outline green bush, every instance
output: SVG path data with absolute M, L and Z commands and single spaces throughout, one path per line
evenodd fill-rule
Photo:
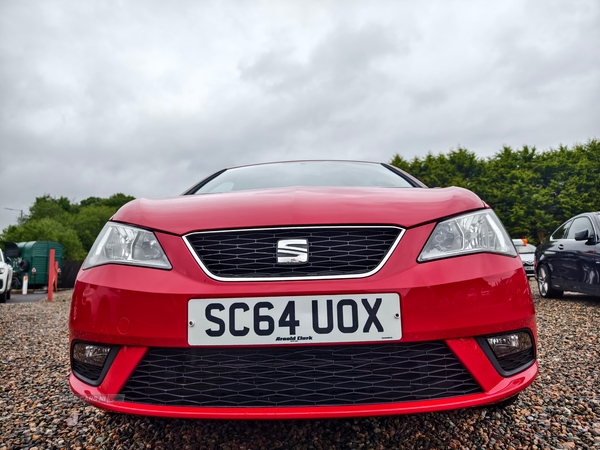
M 49 240 L 61 243 L 65 250 L 65 260 L 83 260 L 93 244 L 96 237 L 106 222 L 120 207 L 135 198 L 119 193 L 105 199 L 93 197 L 83 200 L 78 204 L 72 203 L 65 197 L 56 198 L 46 195 L 36 198 L 28 213 L 18 225 L 11 225 L 4 230 L 0 236 L 0 241 L 24 242 L 31 241 Z
M 527 146 L 517 150 L 506 147 L 491 157 L 483 159 L 466 149 L 451 150 L 448 154 L 428 155 L 408 161 L 396 154 L 390 163 L 412 174 L 431 187 L 461 186 L 472 190 L 494 209 L 503 222 L 512 237 L 525 237 L 538 244 L 568 218 L 585 211 L 598 211 L 600 207 L 600 141 L 593 139 L 584 144 L 577 144 L 569 148 L 565 146 L 542 152 Z

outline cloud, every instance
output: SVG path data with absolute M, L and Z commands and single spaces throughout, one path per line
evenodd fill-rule
M 324 158 L 388 160 L 396 153 L 410 157 L 448 150 L 460 144 L 486 157 L 504 145 L 535 145 L 540 149 L 597 138 L 600 119 L 600 54 L 595 50 L 600 39 L 600 5 L 594 0 L 567 3 L 555 1 L 512 1 L 495 4 L 455 1 L 414 2 L 309 1 L 199 2 L 182 0 L 175 4 L 160 2 L 35 0 L 28 2 L 0 2 L 0 180 L 0 229 L 13 222 L 19 214 L 2 208 L 27 209 L 36 197 L 46 193 L 79 201 L 90 196 L 108 196 L 116 192 L 155 197 L 175 195 L 221 167 L 282 159 Z

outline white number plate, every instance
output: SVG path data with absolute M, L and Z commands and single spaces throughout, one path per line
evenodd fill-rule
M 188 302 L 188 345 L 216 346 L 221 345 L 251 345 L 313 343 L 358 342 L 388 340 L 399 340 L 401 336 L 400 300 L 398 294 L 355 294 L 341 295 L 216 299 L 193 299 Z

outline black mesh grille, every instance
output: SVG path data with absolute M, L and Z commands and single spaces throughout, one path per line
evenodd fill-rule
M 259 348 L 214 348 L 150 349 L 121 391 L 125 401 L 158 405 L 230 407 L 352 405 L 401 402 L 452 397 L 482 392 L 480 387 L 443 342 L 425 343 Z
M 512 372 L 520 368 L 524 368 L 525 366 L 530 365 L 535 359 L 533 347 L 529 349 L 515 354 L 506 356 L 501 358 L 497 358 L 499 364 L 502 369 L 506 372 Z
M 402 229 L 395 227 L 308 227 L 304 228 L 284 228 L 261 230 L 238 230 L 222 232 L 206 232 L 190 234 L 186 237 L 205 267 L 214 275 L 226 278 L 253 278 L 358 275 L 368 273 L 376 268 L 390 250 Z M 277 263 L 277 242 L 286 239 L 308 239 L 308 263 L 296 265 L 283 265 Z
M 72 369 L 76 374 L 89 380 L 94 382 L 99 380 L 103 370 L 103 367 L 100 367 L 88 364 L 83 363 L 74 359 L 72 361 Z

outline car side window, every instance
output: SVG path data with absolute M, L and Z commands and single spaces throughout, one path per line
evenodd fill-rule
M 572 223 L 572 221 L 568 221 L 562 225 L 552 234 L 550 239 L 553 240 L 565 239 L 566 232 L 569 228 L 570 224 Z
M 588 230 L 588 237 L 594 234 L 593 227 L 589 218 L 585 217 L 579 217 L 574 219 L 572 224 L 568 231 L 566 238 L 569 239 L 575 239 L 575 234 L 581 231 Z

